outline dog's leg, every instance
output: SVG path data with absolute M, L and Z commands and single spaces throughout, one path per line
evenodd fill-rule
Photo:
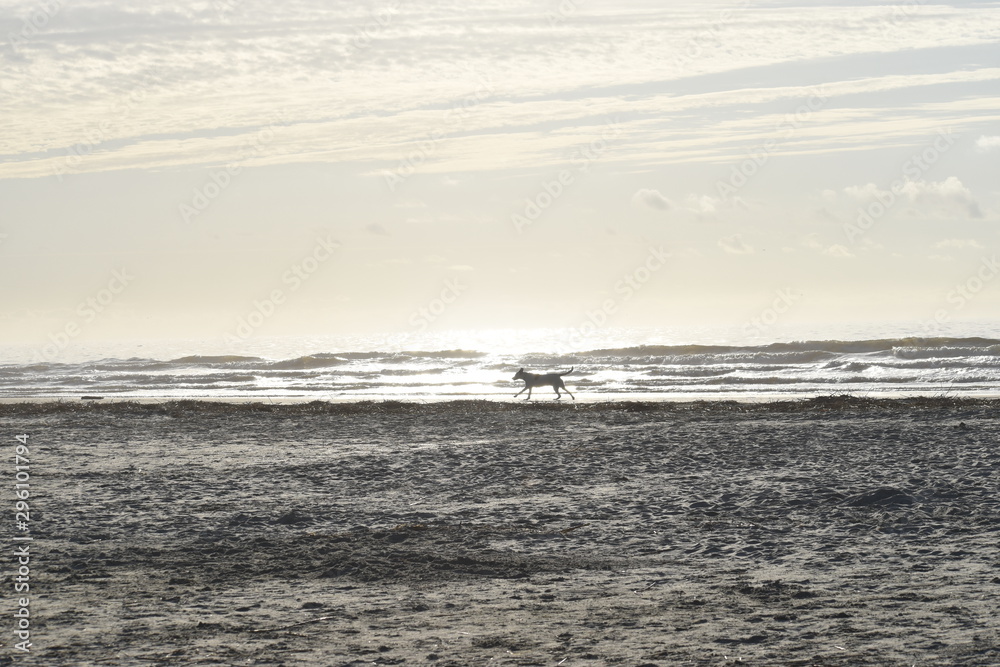
M 571 396 L 572 399 L 575 400 L 575 396 L 567 389 L 564 383 L 560 383 L 561 385 L 561 389 Z M 558 390 L 557 388 L 557 392 L 558 394 Z
M 530 385 L 526 388 L 528 389 L 528 394 L 526 398 L 526 400 L 530 400 L 532 391 L 532 387 Z
M 526 390 L 529 388 L 527 386 L 525 387 L 514 395 L 514 397 L 516 397 L 518 396 Z

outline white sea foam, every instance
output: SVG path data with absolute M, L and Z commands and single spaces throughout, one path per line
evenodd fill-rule
M 120 397 L 262 398 L 340 400 L 380 398 L 427 400 L 470 397 L 507 398 L 520 388 L 511 378 L 520 366 L 537 371 L 575 369 L 565 380 L 584 399 L 644 396 L 654 398 L 804 396 L 835 393 L 1000 395 L 1000 340 L 987 337 L 887 338 L 766 343 L 762 345 L 714 344 L 679 344 L 651 332 L 609 335 L 595 343 L 625 343 L 575 351 L 560 349 L 558 336 L 547 333 L 517 336 L 498 332 L 493 338 L 483 332 L 465 338 L 481 347 L 453 346 L 461 336 L 432 342 L 408 340 L 371 340 L 366 348 L 365 341 L 286 340 L 283 345 L 272 341 L 268 350 L 213 350 L 193 344 L 162 347 L 156 357 L 105 357 L 61 362 L 0 364 L 0 396 L 9 398 L 101 396 Z M 174 356 L 169 353 L 180 348 L 195 352 Z M 535 397 L 549 398 L 543 391 Z

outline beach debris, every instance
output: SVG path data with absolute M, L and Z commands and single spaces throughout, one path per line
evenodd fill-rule
M 254 633 L 276 632 L 290 629 L 302 626 L 331 620 L 338 617 L 333 615 L 328 615 L 294 623 L 278 627 L 249 630 L 249 632 Z

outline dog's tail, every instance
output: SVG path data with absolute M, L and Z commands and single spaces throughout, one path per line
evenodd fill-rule
M 565 373 L 560 374 L 560 376 L 564 376 L 573 372 L 574 368 L 572 366 L 570 370 L 565 372 Z

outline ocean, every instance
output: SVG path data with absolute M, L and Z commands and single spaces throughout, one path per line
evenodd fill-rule
M 862 327 L 838 332 L 845 336 L 821 339 L 822 330 L 803 331 L 804 337 L 748 342 L 734 332 L 703 330 L 610 329 L 598 331 L 584 339 L 571 339 L 561 330 L 451 332 L 424 336 L 392 335 L 377 337 L 291 337 L 251 339 L 237 346 L 221 341 L 153 341 L 82 345 L 46 357 L 40 348 L 0 347 L 0 399 L 79 399 L 85 396 L 110 399 L 223 399 L 289 401 L 511 399 L 524 385 L 511 379 L 520 367 L 532 372 L 573 371 L 563 379 L 578 400 L 686 400 L 709 399 L 764 400 L 847 394 L 886 397 L 915 395 L 1000 396 L 1000 339 L 989 335 L 996 329 L 990 323 L 964 327 L 963 335 L 921 337 L 906 335 L 910 327 Z M 535 389 L 532 400 L 552 400 L 551 388 Z

